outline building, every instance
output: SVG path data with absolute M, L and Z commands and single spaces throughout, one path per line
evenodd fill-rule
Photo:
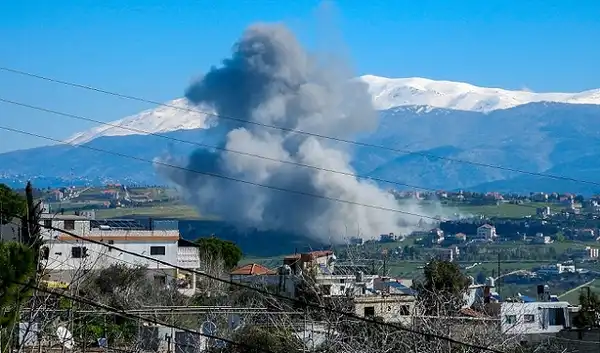
M 447 261 L 452 262 L 460 254 L 460 250 L 457 246 L 453 246 L 449 248 L 437 248 L 433 249 L 435 253 L 435 257 L 440 260 L 443 261 Z
M 458 233 L 453 237 L 455 238 L 457 242 L 466 242 L 467 238 L 466 234 L 462 233 Z
M 230 272 L 230 278 L 232 282 L 249 283 L 256 284 L 273 285 L 277 285 L 279 282 L 279 277 L 277 272 L 270 269 L 264 266 L 259 264 L 251 263 L 239 267 Z
M 325 250 L 323 251 L 314 251 L 306 253 L 291 255 L 284 257 L 283 264 L 285 266 L 289 266 L 293 274 L 298 275 L 310 270 L 317 270 L 327 274 L 328 273 L 333 273 L 334 269 L 334 265 L 336 258 L 332 250 Z
M 496 228 L 494 226 L 487 224 L 485 224 L 477 228 L 477 236 L 478 238 L 482 238 L 488 240 L 493 240 L 497 238 Z
M 102 222 L 91 220 L 84 216 L 41 214 L 41 235 L 44 242 L 41 258 L 47 280 L 70 283 L 89 271 L 97 270 L 117 264 L 123 264 L 129 266 L 144 266 L 148 268 L 148 274 L 156 283 L 167 285 L 175 282 L 183 294 L 192 295 L 196 287 L 196 273 L 174 269 L 171 264 L 191 270 L 201 269 L 198 247 L 180 238 L 176 221 L 174 226 L 167 229 L 155 229 L 153 221 L 148 229 L 133 220 L 109 220 Z M 64 230 L 84 238 L 83 240 L 60 231 Z M 60 230 L 48 229 L 49 226 Z M 124 250 L 133 254 L 118 250 Z
M 551 216 L 551 210 L 549 206 L 544 206 L 536 209 L 536 215 L 537 215 L 541 217 L 546 217 Z
M 544 236 L 544 234 L 542 233 L 536 233 L 535 237 L 533 239 L 533 243 L 540 244 L 549 244 L 553 242 L 553 241 L 550 236 Z
M 532 302 L 503 302 L 500 309 L 501 319 L 501 329 L 502 333 L 511 335 L 554 334 L 570 326 L 569 309 L 569 302 L 546 302 L 534 301 Z
M 558 263 L 560 264 L 544 266 L 537 271 L 538 274 L 547 275 L 557 275 L 565 273 L 576 273 L 576 269 L 575 265 L 566 265 L 562 264 Z
M 598 259 L 599 255 L 599 249 L 597 248 L 586 247 L 585 250 L 587 251 L 587 255 L 589 259 Z

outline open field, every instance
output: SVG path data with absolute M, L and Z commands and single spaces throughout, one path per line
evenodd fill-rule
M 575 305 L 579 304 L 579 297 L 581 290 L 585 290 L 585 288 L 589 286 L 591 291 L 595 293 L 600 293 L 600 279 L 596 279 L 583 285 L 570 290 L 560 295 L 558 299 L 563 300 Z
M 204 217 L 199 214 L 195 208 L 187 205 L 165 205 L 163 206 L 160 205 L 152 207 L 134 207 L 122 208 L 102 209 L 96 210 L 96 218 L 110 218 L 131 216 L 172 218 L 179 219 L 216 219 L 213 217 Z

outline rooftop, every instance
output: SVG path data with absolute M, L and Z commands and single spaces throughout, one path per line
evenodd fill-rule
M 61 220 L 89 220 L 88 218 L 84 216 L 72 215 L 59 214 L 47 213 L 41 213 L 40 215 L 40 219 L 44 220 L 48 220 L 48 219 L 60 221 Z
M 306 253 L 289 255 L 284 257 L 284 259 L 289 259 L 287 260 L 294 259 L 299 259 L 302 257 L 307 257 L 312 260 L 313 259 L 329 256 L 333 255 L 333 251 L 329 250 L 322 250 L 318 251 L 314 251 Z
M 230 275 L 272 275 L 278 274 L 276 272 L 264 266 L 259 264 L 252 263 L 240 267 L 232 271 Z

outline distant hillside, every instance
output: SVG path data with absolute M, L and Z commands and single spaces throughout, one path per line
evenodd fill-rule
M 595 181 L 600 170 L 599 148 L 600 144 L 600 106 L 593 105 L 550 103 L 533 103 L 487 113 L 411 106 L 393 108 L 381 112 L 381 121 L 376 131 L 357 137 L 360 142 L 402 150 L 410 150 L 441 157 L 445 159 L 395 152 L 374 148 L 353 146 L 353 164 L 359 174 L 437 189 L 467 189 L 529 192 L 534 191 L 564 191 L 588 194 L 600 191 L 595 185 L 560 181 L 526 175 L 505 170 L 452 161 L 457 159 L 486 164 L 497 165 L 534 172 L 548 173 Z M 108 180 L 129 183 L 164 184 L 149 163 L 70 146 L 52 146 L 0 154 L 0 180 L 25 180 L 32 177 L 58 181 L 62 178 L 68 180 L 74 175 L 89 182 Z M 126 135 L 95 138 L 84 145 L 150 161 L 166 152 L 183 157 L 198 147 L 190 144 L 172 141 L 152 135 Z M 223 141 L 215 128 L 166 132 L 169 137 L 215 145 Z M 401 187 L 389 184 L 381 186 L 388 188 Z

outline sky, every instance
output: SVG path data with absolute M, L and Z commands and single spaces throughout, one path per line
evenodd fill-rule
M 600 45 L 600 1 L 514 0 L 420 0 L 345 0 L 324 6 L 321 1 L 241 0 L 145 0 L 62 1 L 28 0 L 0 2 L 0 66 L 34 73 L 158 101 L 166 101 L 180 97 L 190 82 L 229 55 L 231 47 L 246 27 L 257 22 L 285 22 L 309 49 L 317 52 L 323 48 L 343 53 L 357 75 L 370 74 L 391 77 L 420 77 L 467 82 L 481 86 L 548 91 L 574 92 L 600 87 Z M 0 99 L 7 99 L 109 122 L 138 112 L 151 106 L 80 89 L 67 87 L 0 71 Z M 90 128 L 94 124 L 0 103 L 0 125 L 28 131 L 63 140 L 76 132 Z M 46 145 L 51 142 L 0 130 L 0 152 Z

